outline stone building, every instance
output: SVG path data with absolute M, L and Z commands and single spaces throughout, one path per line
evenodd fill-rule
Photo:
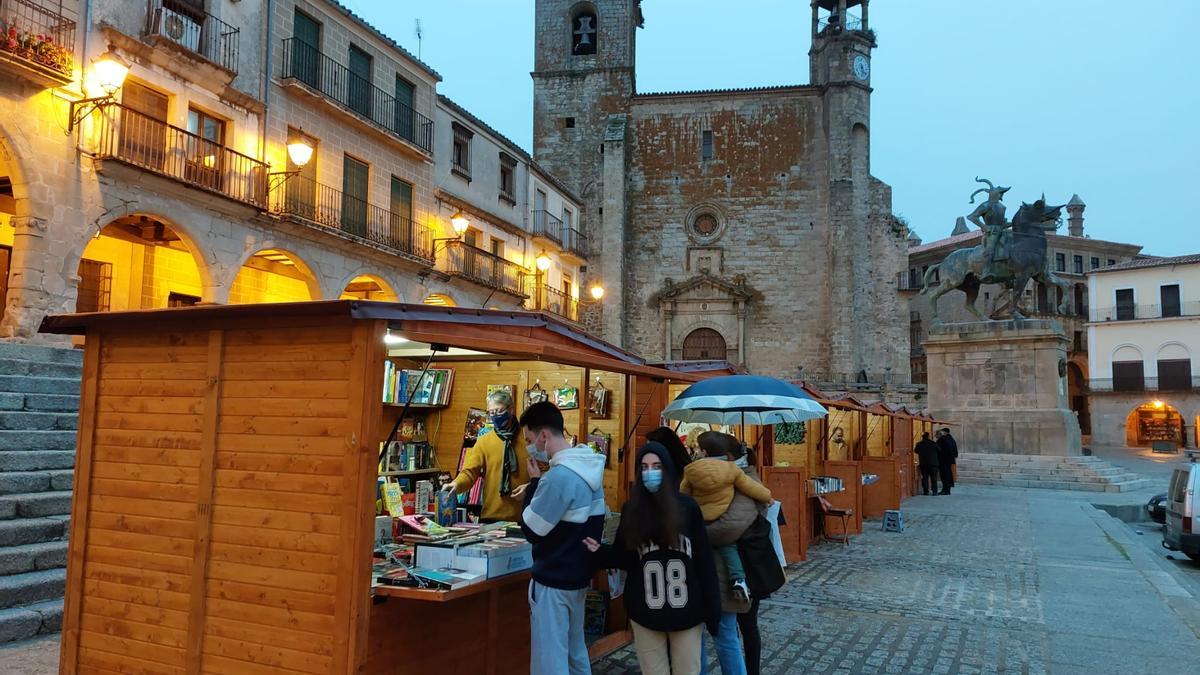
M 1065 298 L 1068 310 L 1065 315 L 1056 311 L 1063 298 L 1059 289 L 1032 282 L 1025 290 L 1024 306 L 1027 315 L 1036 318 L 1052 318 L 1060 322 L 1070 342 L 1068 357 L 1068 396 L 1070 407 L 1076 412 L 1085 438 L 1090 432 L 1090 419 L 1087 395 L 1087 382 L 1089 375 L 1087 329 L 1089 298 L 1086 276 L 1087 272 L 1123 263 L 1137 257 L 1142 246 L 1094 239 L 1085 235 L 1084 216 L 1086 205 L 1078 195 L 1073 195 L 1067 206 L 1067 233 L 1048 235 L 1048 256 L 1053 272 L 1070 284 L 1071 290 Z M 931 309 L 928 296 L 920 294 L 926 271 L 943 260 L 953 251 L 982 245 L 981 232 L 968 226 L 965 218 L 959 217 L 949 237 L 923 244 L 915 231 L 909 234 L 908 268 L 898 283 L 908 297 L 912 381 L 917 384 L 926 382 L 926 359 L 923 344 L 931 325 Z M 1006 289 L 998 284 L 982 285 L 976 306 L 984 316 L 1006 316 L 1011 300 Z M 959 292 L 951 292 L 940 299 L 938 305 L 940 319 L 945 323 L 975 320 L 965 308 L 965 295 Z
M 1105 447 L 1150 447 L 1165 443 L 1168 448 L 1197 447 L 1200 424 L 1200 336 L 1200 254 L 1174 257 L 1145 257 L 1088 272 L 1087 279 L 1089 294 L 1093 300 L 1087 325 L 1091 379 L 1089 385 L 1093 422 L 1093 444 Z
M 636 33 L 644 21 L 639 0 L 537 0 L 534 87 L 534 156 L 587 202 L 582 221 L 596 243 L 587 273 L 611 291 L 600 326 L 605 338 L 650 358 L 665 360 L 726 358 L 758 373 L 841 381 L 908 381 L 906 313 L 896 283 L 905 266 L 906 228 L 892 216 L 890 187 L 870 175 L 870 58 L 877 41 L 869 27 L 866 0 L 814 0 L 812 8 L 809 84 L 741 90 L 653 93 L 637 92 L 634 73 Z

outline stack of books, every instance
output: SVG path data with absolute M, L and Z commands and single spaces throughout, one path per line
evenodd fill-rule
M 383 394 L 383 402 L 387 404 L 402 405 L 406 403 L 417 405 L 444 406 L 448 404 L 452 388 L 454 371 L 450 369 L 430 369 L 426 371 L 399 368 L 394 362 L 388 360 L 385 364 L 385 372 Z

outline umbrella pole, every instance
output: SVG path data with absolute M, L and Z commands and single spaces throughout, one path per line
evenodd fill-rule
M 745 440 L 745 415 L 743 410 L 741 413 L 741 419 L 740 432 L 741 440 L 744 444 Z

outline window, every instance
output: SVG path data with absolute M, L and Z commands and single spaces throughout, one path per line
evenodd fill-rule
M 345 154 L 343 166 L 343 190 L 341 214 L 341 226 L 344 231 L 361 236 L 365 236 L 367 227 L 367 205 L 369 178 L 369 165 Z
M 1080 274 L 1084 273 L 1083 255 L 1073 255 L 1073 273 Z
M 505 243 L 503 240 L 493 237 L 491 240 L 491 250 L 492 254 L 500 258 L 504 258 L 505 247 Z
M 370 54 L 352 44 L 349 48 L 349 59 L 348 106 L 353 110 L 369 118 L 372 117 L 373 102 L 372 89 L 372 58 Z
M 575 117 L 565 117 L 564 120 L 564 128 L 571 129 L 575 128 Z
M 1116 260 L 1114 259 L 1109 258 L 1108 260 L 1107 258 L 1107 266 L 1111 266 L 1116 264 Z
M 916 268 L 910 268 L 908 277 L 910 290 L 919 288 L 923 285 Z
M 573 284 L 571 276 L 565 273 L 562 276 L 562 282 L 561 282 L 563 294 L 569 297 L 573 296 L 572 295 Z
M 221 189 L 222 166 L 223 156 L 221 151 L 225 134 L 225 122 L 195 108 L 189 109 L 187 121 L 187 130 L 192 134 L 186 137 L 186 147 L 187 164 L 185 168 L 185 179 L 214 189 Z
M 196 306 L 202 299 L 198 296 L 190 295 L 172 291 L 168 294 L 167 308 Z
M 1063 253 L 1055 253 L 1055 270 L 1059 272 L 1066 272 L 1066 255 Z
M 1133 320 L 1135 316 L 1134 292 L 1133 289 L 1120 289 L 1116 291 L 1116 316 L 1117 320 Z
M 920 348 L 922 344 L 924 335 L 922 325 L 922 321 L 919 314 L 910 320 L 910 350 L 915 353 L 920 353 Z
M 122 114 L 120 118 L 120 157 L 139 165 L 155 169 L 162 169 L 166 160 L 168 96 L 136 82 L 126 81 L 121 91 L 122 104 L 137 114 Z
M 701 155 L 701 159 L 706 161 L 712 159 L 714 155 L 713 140 L 713 132 L 709 130 L 702 131 Z
M 392 175 L 391 179 L 389 208 L 391 216 L 391 237 L 393 241 L 399 244 L 401 248 L 410 249 L 413 239 L 413 185 Z
M 1100 266 L 1100 258 L 1094 256 L 1090 258 L 1090 269 L 1098 269 Z
M 571 25 L 571 33 L 572 55 L 591 55 L 596 53 L 598 32 L 595 12 L 589 9 L 585 9 L 574 15 Z
M 1192 381 L 1190 359 L 1163 359 L 1157 361 L 1158 387 L 1160 391 L 1183 391 L 1190 390 Z
M 1160 287 L 1161 313 L 1161 317 L 1181 317 L 1180 288 L 1178 284 L 1171 285 L 1165 285 Z
M 1140 361 L 1114 361 L 1112 365 L 1113 379 L 1113 391 L 1144 391 L 1144 363 Z
M 687 360 L 722 360 L 728 357 L 726 344 L 724 338 L 715 330 L 708 328 L 698 328 L 690 333 L 683 341 L 683 352 L 682 359 Z
M 1038 313 L 1045 314 L 1050 314 L 1050 306 L 1048 288 L 1042 284 L 1036 284 L 1037 309 Z
M 1075 312 L 1077 316 L 1083 317 L 1087 316 L 1088 312 L 1085 293 L 1085 286 L 1081 284 L 1076 284 L 1074 287 L 1074 302 Z
M 309 16 L 296 9 L 294 15 L 293 34 L 294 38 L 291 55 L 291 74 L 300 81 L 315 88 L 320 88 L 319 69 L 321 24 Z
M 452 157 L 453 161 L 452 172 L 470 182 L 470 143 L 474 134 L 470 129 L 456 122 L 452 122 L 453 138 L 453 148 Z
M 110 307 L 112 276 L 112 264 L 84 258 L 80 261 L 79 270 L 80 279 L 77 298 L 76 313 L 109 311 Z
M 515 206 L 515 175 L 517 162 L 515 158 L 503 152 L 499 154 L 500 170 L 500 179 L 499 190 L 501 199 Z
M 1078 352 L 1086 352 L 1085 337 L 1085 331 L 1074 331 L 1073 347 L 1073 351 Z
M 574 222 L 573 224 L 574 214 L 571 210 L 564 208 L 562 212 L 562 216 L 564 233 L 570 233 L 574 228 Z
M 403 138 L 410 141 L 414 140 L 414 112 L 415 86 L 410 82 L 397 75 L 395 81 L 394 125 L 396 133 Z

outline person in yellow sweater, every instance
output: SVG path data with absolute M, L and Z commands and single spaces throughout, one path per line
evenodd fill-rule
M 735 491 L 765 505 L 774 501 L 770 490 L 750 477 L 733 462 L 733 448 L 730 444 L 737 445 L 737 440 L 731 436 L 717 432 L 705 432 L 698 437 L 698 445 L 708 456 L 688 464 L 684 469 L 680 491 L 693 497 L 699 505 L 706 524 L 718 519 L 726 512 L 734 498 Z M 713 551 L 725 561 L 734 594 L 746 602 L 751 598 L 745 578 L 745 571 L 735 543 L 725 546 L 716 546 Z
M 462 468 L 454 480 L 442 488 L 456 494 L 469 491 L 479 477 L 483 478 L 482 512 L 481 517 L 484 522 L 517 521 L 523 508 L 523 495 L 529 480 L 524 439 L 519 429 L 511 395 L 506 391 L 493 391 L 487 398 L 487 410 L 492 423 L 492 431 L 480 436 L 473 447 L 469 449 Z

